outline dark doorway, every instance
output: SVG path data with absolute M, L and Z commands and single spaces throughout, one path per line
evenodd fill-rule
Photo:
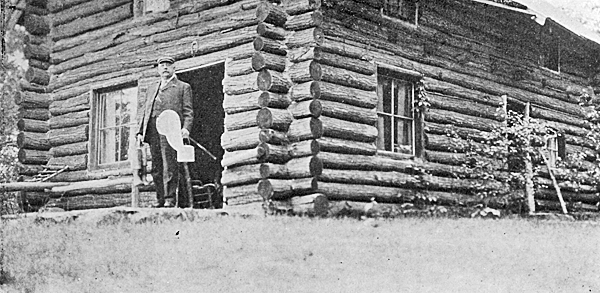
M 203 184 L 210 183 L 216 183 L 220 185 L 220 180 L 222 171 L 221 162 L 224 152 L 221 146 L 221 136 L 224 131 L 224 124 L 223 95 L 222 81 L 224 77 L 224 63 L 216 64 L 188 71 L 176 73 L 179 79 L 190 84 L 193 92 L 194 118 L 193 129 L 189 136 L 199 143 L 216 156 L 218 160 L 214 160 L 200 149 L 196 148 L 195 153 L 195 162 L 190 165 L 190 174 L 192 180 L 200 180 Z

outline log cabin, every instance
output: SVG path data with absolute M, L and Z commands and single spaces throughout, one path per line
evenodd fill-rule
M 27 30 L 25 54 L 30 66 L 16 101 L 20 107 L 19 136 L 23 206 L 32 211 L 45 204 L 68 210 L 105 207 L 131 204 L 130 150 L 134 126 L 149 82 L 157 78 L 153 64 L 161 54 L 175 57 L 178 78 L 191 84 L 194 93 L 195 123 L 191 136 L 219 158 L 215 162 L 197 150 L 195 163 L 190 166 L 192 179 L 222 185 L 222 201 L 230 206 L 267 202 L 286 208 L 321 212 L 334 203 L 359 206 L 374 199 L 381 204 L 409 204 L 424 198 L 441 205 L 472 205 L 481 203 L 480 191 L 503 188 L 502 181 L 463 178 L 472 170 L 465 166 L 465 140 L 480 136 L 506 122 L 506 109 L 516 109 L 553 125 L 562 134 L 549 144 L 548 154 L 553 161 L 571 152 L 595 149 L 586 139 L 585 110 L 579 103 L 580 95 L 600 92 L 600 37 L 540 0 L 491 1 L 479 0 L 21 0 L 23 14 L 19 21 Z M 599 193 L 594 185 L 574 187 L 563 183 L 563 195 L 570 209 L 598 211 Z M 560 206 L 552 189 L 536 190 L 536 204 L 541 208 L 556 209 Z M 141 188 L 139 205 L 146 206 L 154 200 L 152 184 Z M 417 108 L 420 95 L 427 94 L 427 109 Z M 485 204 L 502 209 L 504 202 L 491 200 Z M 458 139 L 447 136 L 450 132 L 458 134 Z

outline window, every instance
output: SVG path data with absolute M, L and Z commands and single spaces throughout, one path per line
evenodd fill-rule
M 152 13 L 165 12 L 169 10 L 170 6 L 170 0 L 134 0 L 134 15 L 138 16 L 139 15 L 144 15 Z
M 556 167 L 557 162 L 565 158 L 566 154 L 565 145 L 565 141 L 564 136 L 555 133 L 547 136 L 546 144 L 545 148 L 546 152 L 546 156 L 550 167 Z
M 384 151 L 413 155 L 418 155 L 420 146 L 420 140 L 416 134 L 421 129 L 413 107 L 415 92 L 415 77 L 404 76 L 388 69 L 378 68 L 378 101 L 377 110 L 378 120 L 377 124 L 378 130 L 377 149 Z
M 419 16 L 419 0 L 385 0 L 384 6 L 382 9 L 382 15 L 403 20 L 411 23 L 417 25 Z
M 95 169 L 121 167 L 127 164 L 129 147 L 130 141 L 134 140 L 135 131 L 130 130 L 136 127 L 137 97 L 137 87 L 125 87 L 106 89 L 95 91 L 93 95 L 92 106 L 92 115 L 91 150 L 90 155 L 91 162 L 90 166 Z

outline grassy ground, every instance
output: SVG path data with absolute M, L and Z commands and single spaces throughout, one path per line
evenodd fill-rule
M 4 251 L 3 268 L 11 285 L 0 287 L 14 292 L 600 292 L 600 222 L 561 222 L 514 219 L 491 220 L 473 219 L 409 219 L 356 221 L 351 219 L 317 219 L 282 217 L 256 218 L 220 217 L 192 222 L 175 221 L 159 224 L 140 224 L 94 225 L 81 223 L 63 224 L 32 224 L 26 227 L 6 225 L 1 229 Z

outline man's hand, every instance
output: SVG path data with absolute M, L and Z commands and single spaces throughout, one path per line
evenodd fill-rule
M 182 138 L 187 139 L 185 138 L 189 138 L 189 132 L 186 128 L 182 128 L 181 131 Z

